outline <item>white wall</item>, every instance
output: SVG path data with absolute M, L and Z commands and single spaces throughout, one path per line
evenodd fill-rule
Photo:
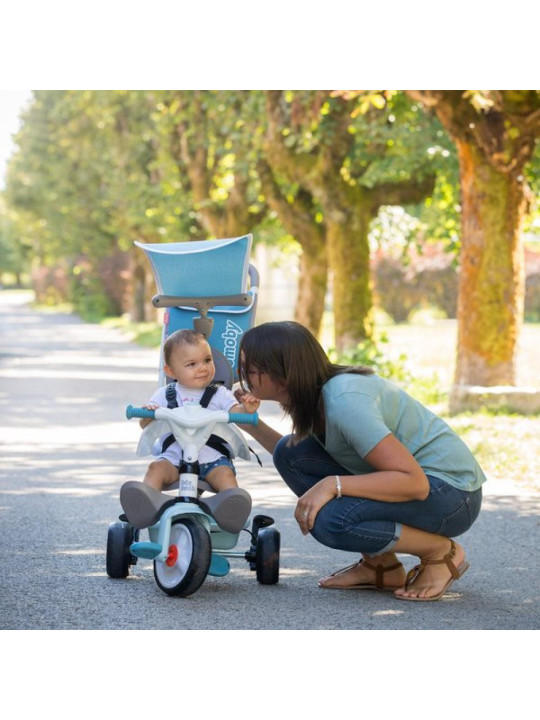
M 252 254 L 252 262 L 258 270 L 260 277 L 260 289 L 255 322 L 259 324 L 267 321 L 289 320 L 294 318 L 294 313 L 297 291 L 298 263 L 297 256 L 290 254 L 285 254 L 278 248 L 265 246 L 261 244 L 255 248 Z

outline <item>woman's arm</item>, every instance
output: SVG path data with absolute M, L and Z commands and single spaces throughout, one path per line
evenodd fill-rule
M 342 495 L 353 497 L 359 497 L 386 502 L 403 502 L 427 499 L 430 487 L 425 473 L 409 451 L 394 435 L 390 434 L 377 444 L 364 459 L 374 468 L 374 472 L 358 476 L 339 475 Z M 295 516 L 304 534 L 311 530 L 318 512 L 323 506 L 337 495 L 336 475 L 324 478 L 304 494 L 298 501 Z
M 259 420 L 257 425 L 247 425 L 239 424 L 240 428 L 252 436 L 266 450 L 272 455 L 277 443 L 281 438 L 283 436 L 260 419 Z
M 373 448 L 365 458 L 366 462 L 374 468 L 375 472 L 358 476 L 340 476 L 342 485 L 342 493 L 354 497 L 360 497 L 387 502 L 402 502 L 426 499 L 429 493 L 429 483 L 423 470 L 409 451 L 393 434 L 389 434 Z

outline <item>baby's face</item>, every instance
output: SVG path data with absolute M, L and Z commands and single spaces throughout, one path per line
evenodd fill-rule
M 185 345 L 174 349 L 169 365 L 165 366 L 165 370 L 168 375 L 175 378 L 179 383 L 189 388 L 198 389 L 206 387 L 212 380 L 215 374 L 215 368 L 210 347 L 206 341 L 202 341 L 195 345 Z

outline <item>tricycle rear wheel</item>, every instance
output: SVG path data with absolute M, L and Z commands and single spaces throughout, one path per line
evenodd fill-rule
M 280 533 L 275 527 L 264 527 L 258 530 L 256 549 L 256 573 L 257 581 L 262 584 L 268 585 L 277 583 L 279 579 Z
M 120 579 L 128 576 L 131 562 L 130 546 L 133 540 L 133 528 L 128 522 L 118 521 L 110 524 L 108 529 L 106 559 L 106 568 L 108 576 L 115 579 Z

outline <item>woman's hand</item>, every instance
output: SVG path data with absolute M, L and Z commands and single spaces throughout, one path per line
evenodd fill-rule
M 295 517 L 300 527 L 301 531 L 304 535 L 308 534 L 313 527 L 317 516 L 321 508 L 336 496 L 335 481 L 335 476 L 328 476 L 320 481 L 299 498 L 295 512 Z

